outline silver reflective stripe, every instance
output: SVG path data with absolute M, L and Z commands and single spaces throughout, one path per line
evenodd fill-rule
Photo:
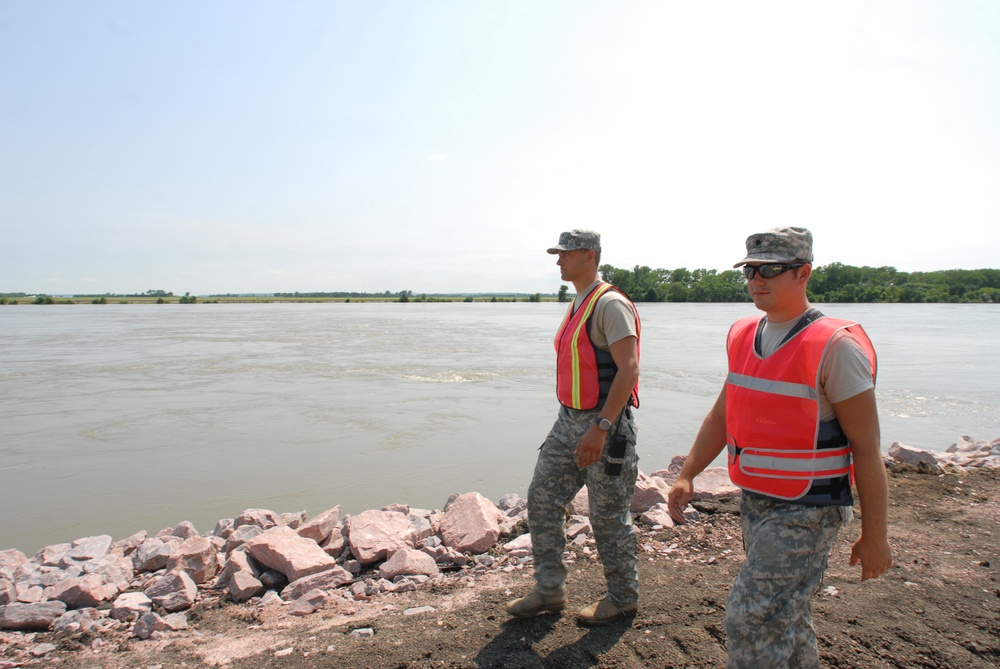
M 749 452 L 745 448 L 739 455 L 741 469 L 759 469 L 790 472 L 822 472 L 848 468 L 852 462 L 852 458 L 849 452 L 842 455 L 831 455 L 812 458 L 783 458 Z M 736 450 L 734 446 L 728 445 L 730 457 L 736 458 Z M 817 451 L 806 451 L 811 454 Z M 783 453 L 791 453 L 791 451 L 783 451 Z
M 807 385 L 762 379 L 746 375 L 729 372 L 726 382 L 738 387 L 779 395 L 818 401 L 820 396 L 818 390 Z

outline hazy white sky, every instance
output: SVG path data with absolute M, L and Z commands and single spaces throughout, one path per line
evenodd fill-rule
M 777 225 L 803 225 L 814 230 L 817 264 L 892 265 L 903 271 L 1000 266 L 1000 3 L 957 0 L 887 2 L 651 2 L 569 0 L 314 2 L 31 2 L 0 0 L 0 292 L 271 292 L 276 291 L 555 292 L 561 284 L 553 257 L 544 253 L 563 230 L 581 226 L 603 232 L 605 262 L 622 267 L 727 269 L 742 256 L 745 236 Z

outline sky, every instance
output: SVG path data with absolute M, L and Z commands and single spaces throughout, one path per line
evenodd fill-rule
M 196 294 L 299 291 L 556 292 L 561 284 L 554 257 L 545 252 L 565 229 L 586 228 L 602 232 L 604 263 L 624 267 L 728 269 L 743 256 L 747 235 L 782 225 L 807 226 L 815 236 L 815 264 L 891 266 L 906 272 L 1000 267 L 1000 3 L 984 0 L 802 2 L 571 0 L 210 2 L 0 1 L 0 292 L 79 294 L 165 291 Z

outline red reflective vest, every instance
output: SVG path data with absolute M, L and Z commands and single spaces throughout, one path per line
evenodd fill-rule
M 610 352 L 597 349 L 592 343 L 588 334 L 587 322 L 593 313 L 599 298 L 609 290 L 619 290 L 609 283 L 603 282 L 595 287 L 574 312 L 572 302 L 555 336 L 555 346 L 557 357 L 557 376 L 556 393 L 560 404 L 574 409 L 587 410 L 602 407 L 617 370 Z M 638 408 L 638 381 L 632 391 L 631 405 Z M 633 305 L 638 336 L 640 325 L 637 313 Z
M 861 326 L 851 321 L 822 317 L 807 326 L 764 359 L 755 352 L 755 338 L 759 318 L 749 317 L 736 322 L 730 330 L 728 341 L 729 372 L 726 385 L 726 419 L 729 475 L 732 481 L 743 489 L 782 499 L 795 500 L 806 494 L 814 480 L 853 475 L 851 449 L 845 438 L 825 449 L 820 436 L 819 375 L 825 355 L 836 334 L 843 330 L 850 332 L 869 358 L 874 379 L 876 364 L 874 348 Z

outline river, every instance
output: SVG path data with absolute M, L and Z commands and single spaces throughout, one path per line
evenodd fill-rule
M 439 509 L 452 493 L 476 490 L 495 500 L 507 492 L 525 493 L 537 451 L 555 415 L 553 335 L 565 306 L 556 303 L 279 303 L 263 304 L 0 306 L 0 549 L 17 548 L 29 554 L 46 545 L 95 534 L 123 537 L 142 529 L 153 533 L 188 519 L 202 532 L 250 507 L 315 514 L 340 503 L 349 514 L 395 502 Z M 1000 437 L 1000 353 L 996 342 L 1000 305 L 856 305 L 819 305 L 827 315 L 859 319 L 871 336 L 879 356 L 878 398 L 884 451 L 895 441 L 942 451 L 964 434 L 980 440 Z M 756 312 L 751 304 L 639 304 L 643 327 L 639 454 L 643 472 L 666 467 L 672 456 L 685 453 L 725 377 L 725 333 L 733 319 Z

